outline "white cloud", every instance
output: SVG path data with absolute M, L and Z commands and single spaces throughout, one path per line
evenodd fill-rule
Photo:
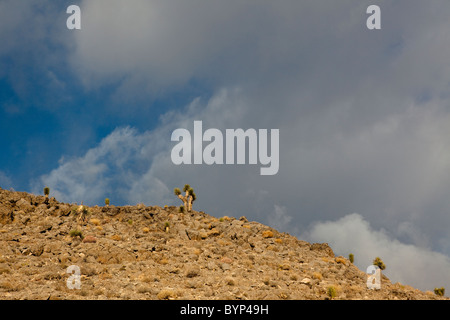
M 384 261 L 387 267 L 384 272 L 393 283 L 398 282 L 416 287 L 423 290 L 432 290 L 436 287 L 450 287 L 450 276 L 448 272 L 450 268 L 450 258 L 426 247 L 403 243 L 394 238 L 383 229 L 375 230 L 371 227 L 368 221 L 358 214 L 349 214 L 337 220 L 320 222 L 315 223 L 304 236 L 310 241 L 317 242 L 327 242 L 333 249 L 336 255 L 342 255 L 347 257 L 349 253 L 353 253 L 355 257 L 355 264 L 364 272 L 368 266 L 372 264 L 373 259 L 378 256 Z
M 89 204 L 97 203 L 104 197 L 111 197 L 111 201 L 117 200 L 110 195 L 123 193 L 127 194 L 130 187 L 147 168 L 148 163 L 152 158 L 152 153 L 157 151 L 145 147 L 157 147 L 159 143 L 149 138 L 149 133 L 139 134 L 135 129 L 128 128 L 118 128 L 100 142 L 98 146 L 87 151 L 85 155 L 72 159 L 61 160 L 59 167 L 53 170 L 47 175 L 41 176 L 41 182 L 51 188 L 53 195 L 61 201 L 74 202 Z M 36 185 L 35 189 L 40 187 Z
M 447 235 L 450 222 L 447 191 L 450 187 L 450 125 L 448 84 L 450 80 L 448 17 L 450 3 L 446 1 L 423 2 L 398 1 L 382 5 L 382 31 L 370 32 L 365 28 L 366 10 L 368 3 L 343 0 L 338 2 L 264 1 L 257 6 L 239 1 L 97 1 L 82 1 L 83 24 L 81 32 L 77 32 L 71 63 L 86 87 L 91 90 L 112 83 L 120 84 L 110 100 L 116 103 L 128 102 L 130 97 L 139 97 L 170 92 L 194 79 L 205 80 L 213 91 L 208 102 L 200 97 L 184 108 L 167 111 L 156 129 L 142 133 L 118 129 L 79 159 L 69 159 L 43 179 L 61 192 L 61 197 L 96 201 L 106 193 L 112 193 L 130 203 L 166 204 L 172 200 L 172 189 L 189 182 L 198 192 L 197 206 L 211 214 L 244 215 L 284 229 L 293 224 L 300 230 L 313 221 L 333 220 L 350 212 L 360 212 L 365 220 L 352 220 L 363 232 L 360 236 L 371 254 L 378 249 L 374 238 L 405 253 L 397 256 L 409 262 L 414 254 L 430 258 L 445 268 L 447 258 L 431 250 L 429 255 L 420 249 L 428 247 L 450 254 Z M 280 128 L 280 172 L 274 177 L 260 177 L 256 166 L 173 166 L 170 161 L 170 132 L 178 127 L 191 129 L 194 120 L 202 120 L 205 126 L 219 128 Z M 420 261 L 397 275 L 404 278 L 410 271 L 420 278 L 422 265 Z M 391 251 L 381 251 L 389 257 L 388 268 L 394 271 L 400 269 Z M 123 103 L 127 110 L 134 111 L 134 103 Z M 374 226 L 386 232 L 370 229 L 369 223 Z M 357 256 L 364 257 L 363 249 Z
M 48 185 L 51 189 L 53 195 L 61 201 L 78 203 L 82 201 L 86 204 L 101 204 L 105 197 L 109 197 L 112 203 L 136 204 L 141 202 L 153 205 L 178 204 L 177 200 L 172 193 L 173 188 L 189 183 L 204 192 L 197 192 L 199 199 L 196 203 L 206 203 L 207 207 L 222 206 L 220 212 L 224 212 L 229 204 L 229 198 L 217 198 L 217 194 L 229 184 L 225 181 L 221 181 L 224 170 L 237 181 L 244 171 L 224 166 L 220 168 L 210 168 L 206 166 L 177 166 L 171 163 L 170 152 L 175 143 L 171 142 L 171 134 L 173 130 L 180 127 L 192 130 L 194 120 L 201 114 L 204 122 L 208 127 L 225 126 L 240 118 L 242 112 L 231 112 L 226 116 L 222 116 L 222 109 L 227 108 L 231 110 L 239 109 L 242 103 L 239 90 L 224 90 L 218 92 L 206 102 L 195 99 L 180 112 L 170 111 L 162 117 L 159 127 L 152 131 L 139 132 L 132 128 L 118 128 L 108 135 L 95 147 L 89 150 L 82 156 L 70 159 L 62 157 L 59 163 L 59 167 L 53 170 L 48 174 L 41 177 L 39 182 L 35 184 L 34 191 L 38 193 L 42 185 Z M 204 180 L 203 170 L 210 170 L 211 174 Z M 215 178 L 218 188 L 208 187 Z M 253 165 L 255 174 L 259 175 L 259 168 Z M 232 194 L 240 193 L 237 188 Z

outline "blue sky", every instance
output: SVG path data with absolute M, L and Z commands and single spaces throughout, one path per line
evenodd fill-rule
M 447 193 L 450 188 L 450 38 L 450 3 L 444 0 L 420 1 L 380 1 L 382 30 L 368 30 L 366 26 L 368 1 L 252 1 L 191 0 L 187 1 L 106 1 L 0 0 L 0 145 L 3 151 L 0 160 L 0 187 L 38 193 L 47 185 L 59 201 L 102 205 L 105 197 L 109 197 L 112 204 L 180 205 L 172 190 L 189 182 L 198 196 L 195 207 L 215 216 L 246 216 L 309 241 L 330 243 L 337 254 L 354 253 L 360 268 L 365 270 L 375 256 L 381 256 L 388 266 L 386 273 L 394 280 L 428 289 L 450 284 L 447 271 L 450 266 L 450 204 Z M 259 165 L 174 165 L 170 158 L 172 132 L 177 128 L 192 129 L 194 120 L 202 120 L 204 128 L 231 129 L 280 129 L 280 170 L 275 176 L 259 176 Z M 81 30 L 68 30 L 66 9 L 72 3 L 81 7 Z

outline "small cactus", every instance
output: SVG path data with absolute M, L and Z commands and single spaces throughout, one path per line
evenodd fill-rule
M 105 205 L 108 206 L 110 205 L 110 199 L 109 198 L 105 198 Z
M 350 253 L 349 256 L 349 261 L 352 263 L 354 263 L 354 257 L 353 253 Z
M 443 287 L 439 288 L 435 288 L 434 290 L 434 293 L 439 296 L 444 296 L 445 292 L 445 288 Z
M 44 191 L 44 194 L 47 198 L 49 196 L 50 192 L 50 188 L 46 186 L 43 191 Z
M 332 299 L 335 298 L 337 294 L 336 288 L 333 286 L 331 286 L 327 288 L 327 294 L 331 300 Z

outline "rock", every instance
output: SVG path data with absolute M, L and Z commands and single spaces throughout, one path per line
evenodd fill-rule
M 16 207 L 20 209 L 18 210 L 24 210 L 22 211 L 28 212 L 32 210 L 33 209 L 33 205 L 32 207 L 31 202 L 23 198 L 22 198 L 17 202 L 16 203 Z
M 89 235 L 85 237 L 84 237 L 82 241 L 84 243 L 95 243 L 97 242 L 97 238 L 93 236 Z
M 37 245 L 33 245 L 30 249 L 30 251 L 33 256 L 37 256 L 37 257 L 41 256 L 44 251 L 44 244 L 35 244 Z
M 231 264 L 233 260 L 230 258 L 226 257 L 222 257 L 220 260 L 220 262 L 228 264 Z
M 310 246 L 310 250 L 319 251 L 320 251 L 326 254 L 331 257 L 333 257 L 335 256 L 333 251 L 329 246 L 327 243 L 314 243 Z
M 9 224 L 13 222 L 15 217 L 14 212 L 5 208 L 0 207 L 0 224 Z
M 46 233 L 46 232 L 51 230 L 52 229 L 52 225 L 48 224 L 44 224 L 46 225 L 40 227 L 39 229 L 39 233 Z
M 221 262 L 220 267 L 222 271 L 227 271 L 231 269 L 231 268 L 230 264 L 226 263 L 222 263 Z
M 108 215 L 110 216 L 114 216 L 118 214 L 119 214 L 120 210 L 118 207 L 110 206 L 106 207 L 104 207 L 102 208 L 102 212 L 104 212 Z

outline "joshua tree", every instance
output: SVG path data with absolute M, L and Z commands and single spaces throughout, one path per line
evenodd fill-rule
M 383 270 L 387 267 L 386 266 L 382 260 L 380 259 L 382 258 L 376 257 L 373 261 L 373 265 L 377 266 L 382 270 Z
M 188 188 L 190 189 L 186 192 L 189 194 L 188 201 L 188 206 L 187 210 L 190 212 L 192 209 L 192 205 L 193 203 L 196 199 L 196 194 L 195 194 L 193 189 L 192 188 Z
M 195 200 L 196 200 L 196 196 L 193 189 L 187 183 L 182 190 L 186 193 L 183 197 L 182 193 L 179 188 L 175 188 L 174 190 L 174 194 L 180 198 L 183 201 L 184 207 L 189 213 L 192 209 L 192 205 Z
M 83 207 L 83 202 L 76 210 L 79 215 L 78 218 L 79 223 L 80 221 L 84 222 L 86 219 L 88 214 L 90 213 L 88 207 L 84 206 Z
M 47 197 L 49 197 L 50 192 L 50 188 L 46 186 L 45 188 L 44 186 L 44 195 Z

